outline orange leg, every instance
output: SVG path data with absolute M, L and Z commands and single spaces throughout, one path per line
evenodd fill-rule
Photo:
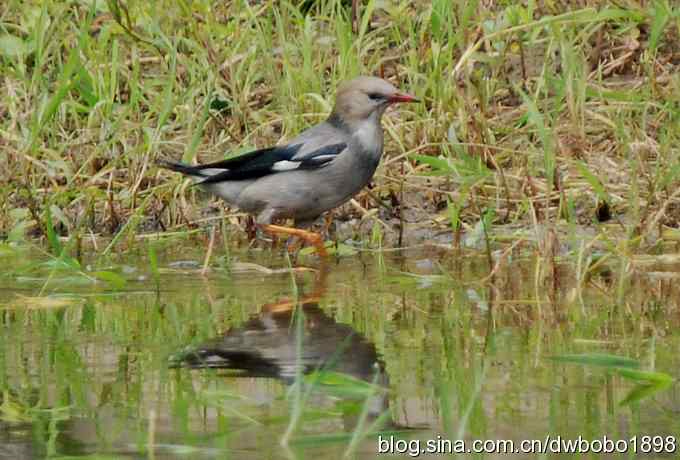
M 324 297 L 327 289 L 327 283 L 328 267 L 325 263 L 321 263 L 321 268 L 315 280 L 314 290 L 310 294 L 300 298 L 297 302 L 286 299 L 273 303 L 263 305 L 262 312 L 268 314 L 273 314 L 289 312 L 297 305 L 301 306 L 304 308 L 309 306 L 318 305 L 319 301 Z
M 330 228 L 333 222 L 333 213 L 329 211 L 324 218 L 324 235 L 328 235 L 329 231 Z
M 328 254 L 324 245 L 324 241 L 320 235 L 316 233 L 299 229 L 269 224 L 261 225 L 263 230 L 271 234 L 281 234 L 299 237 L 316 248 L 317 253 L 322 257 L 328 257 Z
M 302 244 L 299 239 L 295 239 L 291 241 L 286 242 L 288 253 L 292 255 L 296 253 L 302 246 Z

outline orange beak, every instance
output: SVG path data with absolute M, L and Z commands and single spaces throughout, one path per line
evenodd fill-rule
M 414 103 L 421 102 L 420 100 L 413 96 L 406 93 L 401 93 L 397 92 L 390 96 L 388 100 L 392 103 Z

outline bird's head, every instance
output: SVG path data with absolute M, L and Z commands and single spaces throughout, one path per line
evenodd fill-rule
M 406 102 L 420 102 L 416 98 L 406 93 L 401 92 L 390 83 L 382 79 L 369 76 L 361 76 L 345 82 L 338 87 L 335 106 L 331 117 L 337 117 L 343 122 L 351 125 L 375 117 L 379 120 L 386 108 L 395 103 Z

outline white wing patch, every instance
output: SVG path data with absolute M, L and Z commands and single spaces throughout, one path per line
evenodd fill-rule
M 225 169 L 213 168 L 208 168 L 206 169 L 202 169 L 201 172 L 204 176 L 212 176 L 221 173 L 225 171 Z
M 313 160 L 317 162 L 322 163 L 333 160 L 334 159 L 338 156 L 336 155 L 321 155 L 313 157 Z
M 282 160 L 276 162 L 271 166 L 271 170 L 280 172 L 283 171 L 288 171 L 296 169 L 300 166 L 300 163 L 295 161 Z

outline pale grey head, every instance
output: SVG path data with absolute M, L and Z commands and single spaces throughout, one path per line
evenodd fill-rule
M 336 94 L 336 102 L 331 117 L 342 120 L 346 124 L 353 125 L 372 118 L 380 119 L 386 108 L 392 104 L 400 102 L 419 102 L 416 98 L 408 94 L 400 92 L 397 88 L 387 81 L 376 77 L 366 76 L 361 76 L 351 80 L 341 83 Z

